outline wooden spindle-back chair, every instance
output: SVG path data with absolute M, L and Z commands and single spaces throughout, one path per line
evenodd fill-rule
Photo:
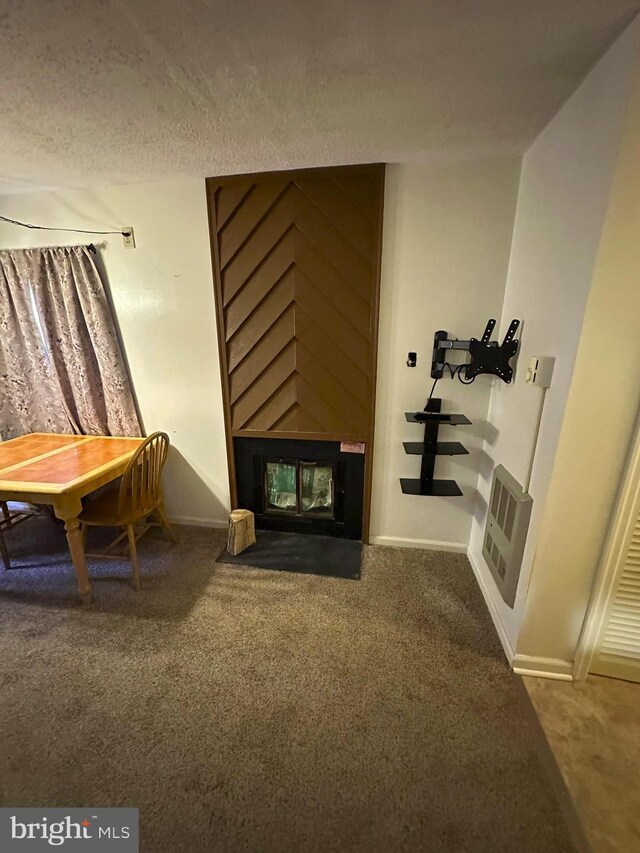
M 177 540 L 163 508 L 161 489 L 161 474 L 168 454 L 169 436 L 162 432 L 155 432 L 141 445 L 128 464 L 122 476 L 119 490 L 104 493 L 88 505 L 79 517 L 84 537 L 88 526 L 110 526 L 127 528 L 124 532 L 109 544 L 103 552 L 86 555 L 89 556 L 116 559 L 121 557 L 110 552 L 127 536 L 132 569 L 133 586 L 137 591 L 141 586 L 137 550 L 137 540 L 149 529 L 148 518 L 155 513 L 162 528 L 175 543 Z M 144 520 L 145 524 L 141 532 L 136 534 L 135 525 Z
M 11 565 L 9 552 L 4 537 L 4 531 L 12 529 L 38 514 L 38 510 L 34 507 L 28 505 L 20 504 L 18 508 L 9 507 L 5 501 L 0 501 L 0 556 L 6 570 L 10 569 Z

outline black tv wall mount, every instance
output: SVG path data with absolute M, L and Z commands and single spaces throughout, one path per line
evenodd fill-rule
M 511 383 L 513 370 L 509 362 L 517 353 L 519 342 L 514 336 L 520 323 L 517 319 L 512 320 L 501 344 L 490 339 L 497 320 L 492 318 L 488 321 L 481 339 L 461 340 L 450 338 L 447 331 L 439 331 L 435 333 L 432 359 L 431 378 L 436 379 L 442 378 L 446 366 L 452 374 L 464 371 L 464 380 L 471 382 L 480 374 L 496 375 L 506 383 Z M 471 361 L 462 365 L 449 365 L 446 359 L 446 353 L 450 350 L 469 351 Z

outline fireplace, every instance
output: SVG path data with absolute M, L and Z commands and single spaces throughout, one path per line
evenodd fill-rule
M 361 539 L 364 483 L 364 454 L 341 451 L 341 442 L 270 438 L 264 439 L 242 437 L 234 439 L 234 452 L 239 506 L 254 511 L 256 518 L 256 525 L 259 529 L 318 534 L 353 539 Z
M 343 539 L 336 547 L 367 540 L 370 510 L 380 268 L 384 182 L 383 163 L 216 177 L 206 180 L 231 501 L 234 506 L 253 510 L 258 527 L 289 539 L 287 533 L 316 533 Z M 319 550 L 328 546 L 326 542 L 308 543 Z M 345 453 L 349 447 L 363 452 Z

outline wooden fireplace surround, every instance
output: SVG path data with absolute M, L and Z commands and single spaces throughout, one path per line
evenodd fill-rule
M 206 180 L 227 450 L 232 507 L 237 507 L 237 488 L 233 438 L 277 438 L 356 442 L 365 443 L 365 480 L 363 502 L 363 542 L 368 540 L 371 492 L 384 179 L 383 163 L 220 177 Z

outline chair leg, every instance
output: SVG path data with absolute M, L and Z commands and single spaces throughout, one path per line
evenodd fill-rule
M 8 550 L 4 538 L 2 531 L 0 529 L 0 554 L 2 558 L 3 563 L 6 570 L 10 569 L 10 560 Z
M 137 550 L 135 528 L 133 524 L 128 524 L 127 529 L 128 539 L 129 543 L 130 557 L 132 565 L 132 580 L 133 586 L 136 591 L 140 590 L 141 585 Z
M 178 544 L 178 539 L 167 517 L 162 504 L 159 504 L 157 508 L 157 512 L 160 524 L 163 530 L 174 543 Z

